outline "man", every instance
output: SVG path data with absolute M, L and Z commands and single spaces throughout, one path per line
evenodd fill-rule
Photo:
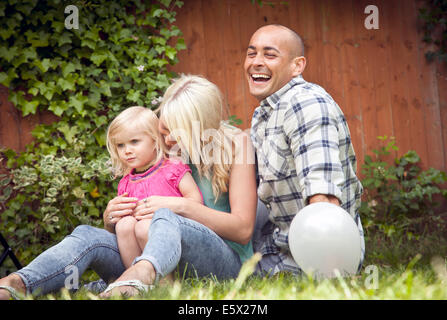
M 357 212 L 360 202 L 362 187 L 355 173 L 356 167 L 356 159 L 345 117 L 336 103 L 326 91 L 318 85 L 306 82 L 301 75 L 306 67 L 303 42 L 295 32 L 281 25 L 267 25 L 257 30 L 250 40 L 244 65 L 250 93 L 260 101 L 260 105 L 255 111 L 252 118 L 251 137 L 257 153 L 259 186 L 258 197 L 266 205 L 268 217 L 261 225 L 257 222 L 255 249 L 264 256 L 258 265 L 258 271 L 274 274 L 279 271 L 301 272 L 291 255 L 288 243 L 288 233 L 291 222 L 297 212 L 305 206 L 315 202 L 324 201 L 340 205 L 356 220 L 363 241 L 363 233 L 360 219 Z M 362 257 L 365 252 L 362 244 Z

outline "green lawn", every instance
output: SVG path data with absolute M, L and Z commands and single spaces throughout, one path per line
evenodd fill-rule
M 255 258 L 245 264 L 238 278 L 230 281 L 218 281 L 214 279 L 193 279 L 177 280 L 172 284 L 159 285 L 147 294 L 129 299 L 182 300 L 253 300 L 266 300 L 351 299 L 358 300 L 429 299 L 442 300 L 447 299 L 447 286 L 446 255 L 447 241 L 442 237 L 434 237 L 414 240 L 392 239 L 377 236 L 367 238 L 367 247 L 369 251 L 361 273 L 351 277 L 339 278 L 317 281 L 308 276 L 298 277 L 285 273 L 268 278 L 262 278 L 251 275 L 251 271 L 255 262 Z M 48 295 L 38 299 L 53 299 L 94 300 L 100 298 L 96 295 L 82 289 L 72 295 L 65 290 L 55 295 Z

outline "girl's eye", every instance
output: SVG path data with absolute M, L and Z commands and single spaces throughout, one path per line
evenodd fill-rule
M 248 52 L 247 55 L 249 57 L 255 57 L 256 56 L 256 52 Z
M 136 144 L 140 141 L 138 139 L 134 139 L 132 140 L 131 141 L 132 144 Z
M 117 144 L 117 148 L 119 148 L 119 149 L 123 147 L 125 145 L 121 143 L 119 144 Z

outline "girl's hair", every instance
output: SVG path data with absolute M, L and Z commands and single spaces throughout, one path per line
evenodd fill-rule
M 197 167 L 199 174 L 211 180 L 213 192 L 216 200 L 222 192 L 228 192 L 230 167 L 233 162 L 233 136 L 240 130 L 225 123 L 222 119 L 226 110 L 224 106 L 222 95 L 217 86 L 203 77 L 191 75 L 180 75 L 166 91 L 159 109 L 160 117 L 170 132 L 170 136 L 178 142 L 184 162 L 190 161 Z
M 122 162 L 119 158 L 116 143 L 116 139 L 120 134 L 122 132 L 130 128 L 139 130 L 148 135 L 153 139 L 156 150 L 156 158 L 152 161 L 150 165 L 153 165 L 159 161 L 165 156 L 166 150 L 166 146 L 158 128 L 159 119 L 153 111 L 147 108 L 140 106 L 134 106 L 126 109 L 119 114 L 110 124 L 107 130 L 107 149 L 110 155 L 112 164 L 112 173 L 115 177 L 122 176 L 130 172 L 130 168 Z

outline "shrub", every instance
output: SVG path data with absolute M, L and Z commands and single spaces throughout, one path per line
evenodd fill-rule
M 447 190 L 440 187 L 447 182 L 447 176 L 445 172 L 432 168 L 424 171 L 419 167 L 420 158 L 416 152 L 411 150 L 394 160 L 394 163 L 389 163 L 384 159 L 389 158 L 390 152 L 398 150 L 394 138 L 383 137 L 377 137 L 385 144 L 378 149 L 373 151 L 374 156 L 367 155 L 362 166 L 362 172 L 365 178 L 361 181 L 365 189 L 364 200 L 361 205 L 360 212 L 367 231 L 379 231 L 389 236 L 395 234 L 399 236 L 405 235 L 409 238 L 421 236 L 431 228 L 436 228 L 440 231 L 444 229 L 444 224 L 440 216 L 435 214 L 435 209 L 439 204 L 436 200 L 437 196 L 447 199 Z
M 124 108 L 134 105 L 155 106 L 157 99 L 169 84 L 173 76 L 166 67 L 177 62 L 177 51 L 185 48 L 180 30 L 172 24 L 175 20 L 174 8 L 183 5 L 178 1 L 109 1 L 103 0 L 74 2 L 79 11 L 79 29 L 69 29 L 65 27 L 65 4 L 58 0 L 40 1 L 36 0 L 18 1 L 11 0 L 0 2 L 0 83 L 9 88 L 9 99 L 25 116 L 40 111 L 53 112 L 60 120 L 50 125 L 39 125 L 33 131 L 34 140 L 23 153 L 17 154 L 11 150 L 1 150 L 0 156 L 10 170 L 0 176 L 0 203 L 2 231 L 16 252 L 22 264 L 26 264 L 46 247 L 60 240 L 78 224 L 101 225 L 101 215 L 107 203 L 116 193 L 116 183 L 109 178 L 105 145 L 105 133 L 108 123 Z

